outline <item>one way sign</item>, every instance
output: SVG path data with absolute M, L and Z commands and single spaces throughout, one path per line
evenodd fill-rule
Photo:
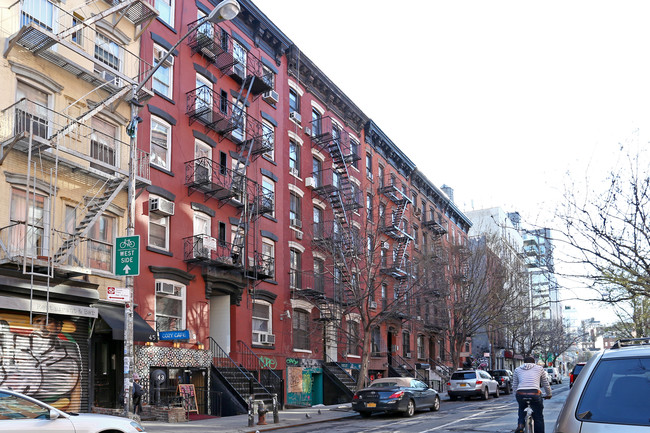
M 134 236 L 118 237 L 117 236 L 114 251 L 115 249 L 115 275 L 128 276 L 136 276 L 140 274 L 139 263 L 139 244 L 140 238 L 139 234 Z

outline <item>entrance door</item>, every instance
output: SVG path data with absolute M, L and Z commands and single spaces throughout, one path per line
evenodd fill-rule
M 387 332 L 387 357 L 388 365 L 391 366 L 392 364 L 393 354 L 395 351 L 395 339 L 394 330 L 390 329 Z
M 194 181 L 198 184 L 203 184 L 211 182 L 212 166 L 212 151 L 211 147 L 204 143 L 199 141 L 195 141 L 195 162 Z
M 230 346 L 231 342 L 230 335 L 230 295 L 221 295 L 219 296 L 212 296 L 210 299 L 210 337 L 212 337 L 226 353 L 230 353 Z

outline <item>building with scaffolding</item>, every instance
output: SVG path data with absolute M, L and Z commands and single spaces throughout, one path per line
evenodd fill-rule
M 147 391 L 145 407 L 167 406 L 175 401 L 179 384 L 194 385 L 198 413 L 225 415 L 244 412 L 251 389 L 259 399 L 297 406 L 349 400 L 360 377 L 414 375 L 437 386 L 457 360 L 450 359 L 448 301 L 463 279 L 463 252 L 471 222 L 438 187 L 303 53 L 250 1 L 242 0 L 240 15 L 219 25 L 201 21 L 212 9 L 210 2 L 110 1 L 53 3 L 48 0 L 22 0 L 0 11 L 5 50 L 1 72 L 6 82 L 1 134 L 4 197 L 11 205 L 2 224 L 1 296 L 12 299 L 1 309 L 3 354 L 11 332 L 39 331 L 40 312 L 62 329 L 48 335 L 64 348 L 78 347 L 79 378 L 75 383 L 75 411 L 93 406 L 118 408 L 122 376 L 124 308 L 107 302 L 111 288 L 124 287 L 122 278 L 114 274 L 114 241 L 125 229 L 129 110 L 125 100 L 153 64 L 163 63 L 140 95 L 136 181 L 135 233 L 140 236 L 140 273 L 135 279 L 135 369 Z M 190 36 L 165 60 L 165 54 L 186 31 Z

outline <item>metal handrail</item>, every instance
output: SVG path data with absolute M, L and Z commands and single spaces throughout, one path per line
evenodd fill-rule
M 237 342 L 240 356 L 241 354 L 243 362 L 242 367 L 248 371 L 253 370 L 260 372 L 265 364 L 262 361 L 244 341 L 238 340 Z M 266 386 L 261 383 L 261 376 L 258 381 L 258 382 L 263 389 L 270 395 L 277 394 L 279 397 L 282 393 L 282 380 L 272 369 L 264 369 L 270 372 L 272 379 L 270 386 L 273 388 L 274 392 L 270 392 Z
M 243 376 L 247 378 L 247 384 L 250 384 L 251 379 L 253 381 L 268 394 L 271 394 L 255 377 L 252 373 L 243 366 L 241 366 L 232 359 L 228 354 L 212 337 L 208 337 L 210 348 L 213 358 L 213 364 L 217 369 L 222 368 L 236 368 Z M 246 399 L 240 392 L 241 387 L 238 387 L 236 383 L 231 383 L 224 375 L 224 378 L 236 392 L 240 393 L 240 395 L 245 401 Z
M 407 367 L 412 370 L 413 370 L 414 376 L 418 379 L 423 381 L 426 382 L 426 378 L 425 378 L 420 374 L 417 371 L 417 369 L 401 356 L 398 354 L 393 354 L 391 359 L 393 366 L 392 364 L 393 367 L 397 366 L 401 366 L 403 365 Z M 397 359 L 398 363 L 395 363 Z
M 347 372 L 340 364 L 338 361 L 334 360 L 326 353 L 325 354 L 327 363 L 328 362 L 330 362 L 336 364 L 340 369 L 342 371 L 355 383 L 356 386 L 357 381 L 354 377 Z

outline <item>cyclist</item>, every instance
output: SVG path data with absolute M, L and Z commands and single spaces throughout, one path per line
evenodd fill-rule
M 518 414 L 518 426 L 514 433 L 523 433 L 527 403 L 525 399 L 531 399 L 530 407 L 533 411 L 534 429 L 534 433 L 544 433 L 543 402 L 541 398 L 550 399 L 552 394 L 551 388 L 545 371 L 543 367 L 535 364 L 535 359 L 531 356 L 524 357 L 524 364 L 515 369 L 513 380 L 513 387 L 519 407 Z M 545 395 L 543 398 L 541 388 L 544 387 Z

